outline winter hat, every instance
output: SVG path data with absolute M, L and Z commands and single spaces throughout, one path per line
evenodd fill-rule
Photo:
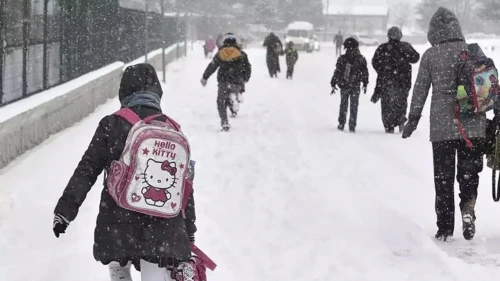
M 151 92 L 157 94 L 161 99 L 163 92 L 157 74 L 153 66 L 147 63 L 142 63 L 130 66 L 126 68 L 124 72 L 120 83 L 119 94 L 119 100 L 121 101 L 125 98 L 137 92 L 146 91 Z
M 449 10 L 443 7 L 440 7 L 430 20 L 429 28 L 427 36 L 429 42 L 434 46 L 440 43 L 445 41 L 456 40 L 465 41 L 461 28 L 459 21 L 455 14 Z
M 351 37 L 345 40 L 343 44 L 345 49 L 355 49 L 359 47 L 359 42 L 355 39 Z
M 233 33 L 226 33 L 223 38 L 223 44 L 230 45 L 238 44 L 237 43 L 237 36 Z
M 388 30 L 388 34 L 387 35 L 389 39 L 394 40 L 400 41 L 403 36 L 402 32 L 399 27 L 393 26 Z

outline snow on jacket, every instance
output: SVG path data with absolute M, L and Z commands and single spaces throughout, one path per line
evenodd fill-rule
M 251 65 L 248 59 L 247 54 L 236 45 L 224 45 L 214 57 L 211 63 L 207 67 L 203 75 L 203 79 L 208 80 L 211 75 L 218 69 L 217 79 L 219 83 L 227 83 L 242 84 L 248 82 L 251 76 Z
M 272 33 L 266 37 L 263 43 L 263 47 L 267 47 L 267 57 L 271 57 L 278 56 L 281 51 L 282 53 L 283 47 L 283 45 L 279 37 Z
M 457 69 L 460 63 L 459 53 L 468 49 L 457 17 L 449 10 L 441 7 L 433 16 L 431 20 L 428 32 L 428 39 L 432 46 L 423 54 L 414 88 L 410 109 L 410 115 L 419 116 L 421 115 L 428 96 L 430 87 L 432 86 L 431 110 L 430 115 L 430 141 L 434 142 L 447 140 L 462 139 L 461 135 L 456 124 L 454 122 L 456 99 L 457 81 Z M 484 138 L 486 131 L 486 118 L 485 114 L 478 114 L 471 118 L 460 119 L 469 138 Z
M 377 80 L 377 86 L 385 91 L 392 86 L 390 82 L 395 82 L 397 83 L 396 87 L 404 88 L 409 90 L 411 88 L 412 78 L 412 68 L 411 64 L 417 63 L 420 58 L 420 54 L 409 43 L 391 39 L 389 42 L 380 45 L 377 49 L 372 60 L 372 64 L 378 75 Z
M 104 264 L 114 261 L 124 264 L 130 260 L 135 262 L 140 258 L 153 262 L 163 264 L 186 260 L 190 258 L 189 235 L 196 233 L 194 197 L 190 197 L 186 212 L 186 220 L 181 216 L 171 219 L 165 219 L 151 216 L 127 210 L 118 206 L 108 192 L 106 184 L 104 184 L 101 194 L 94 239 L 94 258 Z M 123 150 L 127 136 L 131 126 L 128 122 L 118 116 L 108 115 L 101 120 L 89 145 L 57 204 L 54 212 L 61 214 L 71 221 L 75 219 L 82 204 L 91 188 L 101 173 L 108 170 L 112 161 L 119 159 Z M 159 81 L 153 68 L 147 64 L 141 64 L 126 69 L 122 78 L 119 95 L 121 101 L 133 93 L 140 91 L 146 91 L 155 93 L 161 96 L 162 92 Z M 156 114 L 161 113 L 158 109 L 142 106 L 130 108 L 142 118 Z M 165 117 L 159 117 L 158 120 L 165 120 Z
M 294 47 L 290 47 L 288 46 L 285 50 L 285 56 L 287 65 L 291 66 L 295 64 L 298 60 L 299 56 L 297 49 Z
M 331 81 L 332 88 L 338 85 L 341 88 L 359 88 L 361 83 L 364 86 L 368 85 L 369 79 L 367 64 L 365 57 L 361 55 L 359 49 L 347 49 L 346 53 L 340 56 L 337 62 L 335 71 Z M 347 64 L 353 65 L 351 76 L 352 77 L 351 82 L 346 85 L 342 85 L 343 77 L 345 69 Z

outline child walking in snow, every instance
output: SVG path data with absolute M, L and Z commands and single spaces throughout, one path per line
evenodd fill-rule
M 285 50 L 285 55 L 287 67 L 287 74 L 286 78 L 289 79 L 293 79 L 294 67 L 299 57 L 298 52 L 294 45 L 295 44 L 291 41 L 287 43 L 287 46 Z
M 340 56 L 337 62 L 335 71 L 331 81 L 332 92 L 330 93 L 335 94 L 338 85 L 341 91 L 341 101 L 338 122 L 339 122 L 338 129 L 340 130 L 344 130 L 349 102 L 350 100 L 350 107 L 349 130 L 354 133 L 357 122 L 357 118 L 360 90 L 360 84 L 362 84 L 364 95 L 366 91 L 368 83 L 368 71 L 366 59 L 361 54 L 359 50 L 359 44 L 357 40 L 353 38 L 347 38 L 344 43 L 344 48 L 346 49 L 346 53 Z
M 201 83 L 204 88 L 207 84 L 207 80 L 218 70 L 217 76 L 218 86 L 217 107 L 221 121 L 222 131 L 229 131 L 230 126 L 227 114 L 227 108 L 231 109 L 232 117 L 236 117 L 238 112 L 241 95 L 245 90 L 245 83 L 248 83 L 251 76 L 252 69 L 246 53 L 242 51 L 237 41 L 237 37 L 231 33 L 227 33 L 224 38 L 223 45 L 214 57 L 212 61 L 207 67 L 202 76 Z
M 95 230 L 93 253 L 96 260 L 106 265 L 110 265 L 111 280 L 131 281 L 129 268 L 132 263 L 140 272 L 142 281 L 172 280 L 169 273 L 176 272 L 178 267 L 191 259 L 190 241 L 194 242 L 194 235 L 196 231 L 194 199 L 192 193 L 189 195 L 184 214 L 168 219 L 129 210 L 119 206 L 109 191 L 109 184 L 105 182 L 101 196 L 100 207 Z M 110 168 L 112 162 L 121 158 L 129 132 L 133 126 L 122 116 L 113 114 L 104 117 L 100 122 L 88 147 L 58 202 L 54 211 L 53 229 L 55 236 L 59 237 L 76 217 L 79 209 L 100 174 L 105 171 L 106 176 L 113 172 Z M 165 123 L 170 119 L 162 114 L 160 102 L 163 93 L 156 72 L 150 64 L 138 64 L 127 68 L 123 74 L 119 90 L 119 98 L 122 108 L 133 112 L 138 119 L 151 118 Z M 173 171 L 173 167 L 158 163 L 158 170 L 151 170 L 151 178 L 156 177 L 160 172 Z

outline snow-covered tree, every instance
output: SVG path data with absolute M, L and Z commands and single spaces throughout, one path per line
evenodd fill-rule
M 417 5 L 417 12 L 421 17 L 419 21 L 419 24 L 422 28 L 427 29 L 431 18 L 438 8 L 442 6 L 447 8 L 451 10 L 456 15 L 460 22 L 463 29 L 466 30 L 474 30 L 481 26 L 482 19 L 478 17 L 476 13 L 478 6 L 478 0 L 425 0 Z
M 402 29 L 410 25 L 414 19 L 415 10 L 413 5 L 409 2 L 403 1 L 399 1 L 395 2 L 390 5 L 390 15 L 392 23 Z
M 282 3 L 279 8 L 283 16 L 284 21 L 288 23 L 294 21 L 308 21 L 314 24 L 323 24 L 323 4 L 321 0 L 285 0 L 280 2 Z
M 500 20 L 500 0 L 483 0 L 478 2 L 481 2 L 479 3 L 478 16 L 482 16 L 487 19 L 490 20 L 496 21 Z

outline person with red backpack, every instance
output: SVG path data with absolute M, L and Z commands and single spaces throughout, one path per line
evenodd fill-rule
M 476 232 L 475 223 L 476 218 L 475 209 L 478 191 L 479 175 L 483 169 L 484 144 L 486 135 L 487 121 L 485 111 L 476 106 L 475 102 L 466 102 L 473 113 L 468 116 L 461 116 L 462 90 L 459 67 L 465 63 L 462 54 L 469 53 L 469 46 L 465 41 L 458 18 L 448 9 L 440 7 L 431 19 L 428 32 L 428 39 L 432 46 L 423 54 L 414 88 L 408 121 L 405 125 L 402 137 L 408 139 L 417 128 L 431 85 L 433 89 L 430 114 L 430 139 L 432 143 L 434 172 L 434 182 L 436 194 L 435 203 L 438 229 L 435 238 L 439 240 L 447 241 L 454 234 L 455 220 L 455 208 L 454 193 L 455 173 L 460 189 L 460 206 L 462 221 L 462 234 L 466 240 L 472 240 Z M 465 93 L 465 99 L 471 93 Z
M 95 230 L 94 243 L 94 258 L 105 265 L 111 264 L 110 269 L 123 267 L 122 273 L 127 274 L 126 266 L 132 264 L 139 270 L 143 281 L 166 280 L 165 275 L 177 273 L 179 268 L 192 261 L 192 243 L 195 239 L 196 225 L 195 205 L 192 189 L 193 162 L 190 158 L 189 144 L 176 122 L 162 113 L 160 103 L 163 92 L 155 70 L 150 64 L 139 64 L 125 68 L 119 90 L 119 98 L 122 108 L 113 114 L 104 117 L 100 122 L 89 145 L 58 202 L 54 211 L 53 231 L 56 237 L 60 236 L 77 216 L 80 207 L 100 174 L 105 171 L 105 178 Z M 116 280 L 123 276 L 115 275 Z

